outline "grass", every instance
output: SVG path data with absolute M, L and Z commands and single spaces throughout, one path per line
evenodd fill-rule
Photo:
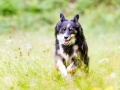
M 3 90 L 42 90 L 93 90 L 119 90 L 120 88 L 119 86 L 120 82 L 119 78 L 120 74 L 119 68 L 120 64 L 119 58 L 120 52 L 119 53 L 120 48 L 119 44 L 120 38 L 118 32 L 103 34 L 94 37 L 92 33 L 85 33 L 88 43 L 89 47 L 90 65 L 90 72 L 88 76 L 85 76 L 81 73 L 76 74 L 75 76 L 68 80 L 64 79 L 66 78 L 61 77 L 60 73 L 55 70 L 54 67 L 54 59 L 53 61 L 54 55 L 54 35 L 51 34 L 47 36 L 46 34 L 42 34 L 38 31 L 36 32 L 16 32 L 8 34 L 1 34 L 0 37 L 0 64 L 1 62 L 0 69 L 1 69 L 0 74 L 0 89 Z
M 22 14 L 23 16 L 4 17 L 0 17 L 1 22 L 0 27 L 0 83 L 0 89 L 3 90 L 119 90 L 120 88 L 120 79 L 119 81 L 120 75 L 120 46 L 119 23 L 120 23 L 118 19 L 120 15 L 118 12 L 118 10 L 111 12 L 106 14 L 105 12 L 109 12 L 99 8 L 95 11 L 93 10 L 89 12 L 86 11 L 84 16 L 81 16 L 79 21 L 80 21 L 83 27 L 84 31 L 88 44 L 89 48 L 90 64 L 90 69 L 89 74 L 90 75 L 86 76 L 81 72 L 77 72 L 72 78 L 66 80 L 65 78 L 60 75 L 60 73 L 55 70 L 54 65 L 54 26 L 56 25 L 42 23 L 39 19 L 39 15 L 29 14 Z M 116 14 L 110 18 L 113 13 L 113 12 Z M 58 22 L 58 18 L 54 20 Z M 56 12 L 54 16 L 57 16 Z M 105 13 L 100 13 L 103 11 Z M 70 17 L 71 19 L 71 16 L 67 16 Z

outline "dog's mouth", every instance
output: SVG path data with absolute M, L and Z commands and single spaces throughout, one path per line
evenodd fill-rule
M 64 40 L 64 45 L 70 45 L 74 43 L 75 41 L 74 40 L 75 34 L 71 34 L 69 38 Z
M 65 40 L 64 41 L 64 45 L 69 46 L 67 45 L 71 45 L 75 43 L 75 38 L 71 37 L 69 39 Z
M 64 40 L 64 44 L 67 45 L 68 45 L 71 39 L 71 36 L 70 39 Z
M 59 34 L 57 37 L 57 38 L 60 42 L 62 44 L 66 46 L 68 46 L 74 44 L 76 40 L 75 37 L 75 35 L 74 34 L 70 35 L 66 40 L 62 34 Z

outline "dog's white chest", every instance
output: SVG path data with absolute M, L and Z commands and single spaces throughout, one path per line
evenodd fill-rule
M 65 60 L 67 63 L 70 59 L 70 56 L 68 54 L 64 53 L 63 49 L 61 48 L 60 47 L 59 53 Z
M 72 61 L 73 56 L 74 57 L 78 57 L 78 52 L 77 54 L 78 47 L 79 46 L 75 45 L 73 47 L 73 54 L 71 56 L 65 53 L 64 52 L 63 48 L 61 47 L 60 46 L 59 53 L 65 60 L 66 62 L 66 64 L 70 64 Z

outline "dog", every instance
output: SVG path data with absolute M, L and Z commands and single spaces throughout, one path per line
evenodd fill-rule
M 81 66 L 84 66 L 84 71 L 87 72 L 89 71 L 89 63 L 88 48 L 85 37 L 83 33 L 83 30 L 79 22 L 78 23 L 79 18 L 79 14 L 76 14 L 72 20 L 67 20 L 64 15 L 65 14 L 60 13 L 60 20 L 55 27 L 55 65 L 56 69 L 60 71 L 63 76 L 67 76 L 67 75 L 72 73 L 76 71 L 79 68 L 81 68 Z

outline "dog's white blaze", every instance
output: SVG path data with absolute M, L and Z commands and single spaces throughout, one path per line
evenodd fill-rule
M 70 25 L 70 24 L 69 22 L 67 25 L 67 29 Z
M 64 37 L 67 36 L 67 30 L 64 34 Z

